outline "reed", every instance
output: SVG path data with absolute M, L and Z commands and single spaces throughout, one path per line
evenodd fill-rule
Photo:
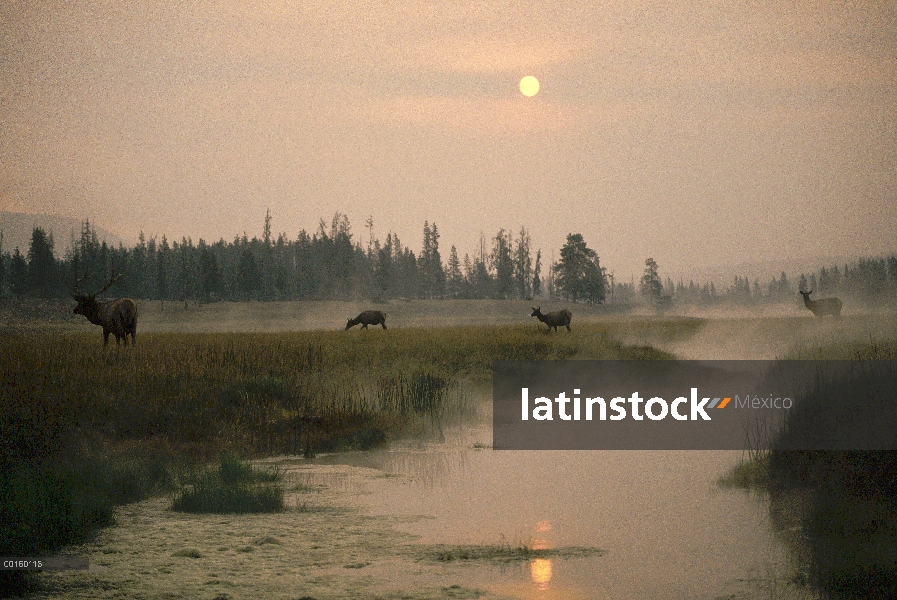
M 172 510 L 193 513 L 263 513 L 278 512 L 284 510 L 284 489 L 278 484 L 282 479 L 282 473 L 275 470 L 258 470 L 239 460 L 233 454 L 225 453 L 220 457 L 217 467 L 191 474 L 174 496 L 172 503 Z
M 624 346 L 595 326 L 592 331 L 573 336 L 548 336 L 523 326 L 395 330 L 376 336 L 346 336 L 339 332 L 307 332 L 268 334 L 144 334 L 136 347 L 101 349 L 91 335 L 59 335 L 9 334 L 0 339 L 0 464 L 31 463 L 70 452 L 73 444 L 154 443 L 206 461 L 225 449 L 247 455 L 300 452 L 308 436 L 316 443 L 361 427 L 381 429 L 385 439 L 400 430 L 406 421 L 422 414 L 439 417 L 459 395 L 449 392 L 462 381 L 488 381 L 493 361 L 582 358 L 664 358 L 669 356 L 650 348 Z
M 803 450 L 815 439 L 843 440 L 846 447 L 861 447 L 865 441 L 878 446 L 884 439 L 893 442 L 897 419 L 897 339 L 869 340 L 865 342 L 852 340 L 800 346 L 788 358 L 825 360 L 798 397 L 779 430 L 769 437 L 771 450 L 757 453 L 719 480 L 720 485 L 759 489 L 769 494 L 770 519 L 791 550 L 799 570 L 798 579 L 822 597 L 857 598 L 897 598 L 897 503 L 897 448 L 890 450 Z

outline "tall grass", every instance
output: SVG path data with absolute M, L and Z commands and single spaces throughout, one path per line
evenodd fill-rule
M 102 348 L 100 334 L 7 331 L 0 338 L 0 489 L 3 517 L 0 527 L 0 555 L 45 553 L 78 539 L 112 520 L 112 507 L 170 485 L 169 467 L 179 460 L 206 461 L 227 450 L 245 457 L 370 447 L 402 434 L 410 426 L 441 429 L 440 420 L 470 409 L 459 386 L 484 385 L 490 380 L 493 361 L 513 359 L 650 359 L 671 357 L 648 346 L 626 346 L 613 337 L 606 325 L 581 325 L 571 334 L 549 334 L 532 326 L 491 326 L 349 332 L 333 331 L 258 334 L 142 334 L 136 346 Z
M 828 594 L 844 598 L 897 598 L 897 414 L 897 360 L 873 361 L 851 364 L 820 376 L 818 382 L 796 401 L 768 457 L 768 488 L 772 495 L 772 506 L 780 512 L 795 511 L 800 514 L 800 537 L 793 541 L 804 563 L 804 577 L 812 585 Z M 827 439 L 854 449 L 890 443 L 891 450 L 792 450 L 805 447 L 805 440 Z M 861 354 L 874 357 L 876 351 L 868 348 Z
M 0 465 L 0 556 L 38 556 L 51 553 L 62 546 L 87 539 L 98 528 L 112 523 L 115 506 L 140 499 L 171 488 L 170 459 L 148 447 L 135 454 L 125 448 L 106 454 L 98 450 L 69 452 L 64 456 L 35 456 L 33 447 L 25 449 L 30 460 L 16 460 L 8 446 L 4 449 L 4 460 Z M 31 572 L 0 571 L 0 597 L 22 594 L 35 583 L 35 574 Z
M 300 451 L 299 434 L 310 416 L 317 420 L 312 435 L 319 441 L 365 424 L 393 434 L 406 418 L 422 413 L 439 414 L 446 410 L 447 390 L 461 379 L 488 381 L 494 360 L 590 358 L 665 358 L 664 354 L 648 347 L 635 348 L 622 345 L 597 326 L 576 335 L 549 335 L 526 327 L 494 327 L 398 330 L 385 332 L 314 332 L 267 334 L 144 334 L 136 347 L 102 349 L 97 335 L 10 335 L 0 339 L 0 460 L 32 461 L 68 450 L 74 441 L 121 443 L 125 441 L 158 442 L 178 451 L 210 458 L 225 448 L 249 454 Z
M 788 358 L 793 360 L 798 359 L 827 360 L 897 360 L 897 337 L 891 338 L 877 339 L 871 334 L 867 340 L 852 339 L 815 345 L 802 345 L 789 354 Z
M 897 598 L 897 438 L 894 433 L 897 429 L 897 339 L 864 342 L 846 341 L 799 348 L 792 354 L 793 358 L 826 360 L 805 391 L 796 396 L 795 405 L 772 442 L 772 450 L 734 470 L 720 483 L 742 487 L 756 486 L 769 492 L 771 520 L 792 550 L 802 580 L 823 597 L 844 598 Z M 816 439 L 835 440 L 855 449 L 867 442 L 875 447 L 890 439 L 892 450 L 800 450 Z M 858 363 L 837 362 L 852 359 L 863 361 Z
M 196 513 L 259 513 L 278 512 L 284 509 L 284 491 L 278 484 L 282 478 L 282 473 L 274 470 L 260 471 L 239 460 L 233 454 L 223 453 L 215 469 L 204 469 L 188 477 L 173 499 L 171 508 L 176 511 Z

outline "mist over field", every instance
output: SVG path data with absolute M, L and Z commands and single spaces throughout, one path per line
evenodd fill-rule
M 224 302 L 202 305 L 191 304 L 185 309 L 183 303 L 148 301 L 140 303 L 140 330 L 144 333 L 196 333 L 322 331 L 341 331 L 347 320 L 372 307 L 384 312 L 389 330 L 414 328 L 426 336 L 426 330 L 437 328 L 460 328 L 497 325 L 524 326 L 548 336 L 547 327 L 530 316 L 532 305 L 541 305 L 544 312 L 565 307 L 573 312 L 571 326 L 575 334 L 585 324 L 602 326 L 612 335 L 627 343 L 650 345 L 670 351 L 678 358 L 704 360 L 767 360 L 798 355 L 811 358 L 815 349 L 888 340 L 897 337 L 895 313 L 888 309 L 858 311 L 851 307 L 839 321 L 831 317 L 817 319 L 800 303 L 748 308 L 744 307 L 688 308 L 659 316 L 652 308 L 576 305 L 558 300 L 548 302 L 472 300 L 415 300 L 376 304 L 360 302 Z M 698 324 L 692 333 L 678 337 L 666 335 L 652 328 L 652 323 L 677 321 Z M 68 321 L 67 328 L 88 332 L 94 330 L 91 325 L 66 317 L 61 309 L 59 314 Z M 387 335 L 377 326 L 368 331 L 352 330 L 344 335 L 367 336 Z M 550 335 L 568 335 L 565 330 Z
M 324 599 L 392 592 L 413 598 L 529 597 L 540 591 L 601 590 L 622 598 L 655 597 L 668 588 L 698 590 L 709 597 L 728 591 L 752 598 L 812 598 L 815 589 L 832 589 L 832 577 L 850 577 L 856 587 L 886 585 L 830 558 L 827 544 L 860 545 L 851 531 L 818 547 L 794 538 L 795 524 L 782 516 L 798 510 L 773 486 L 768 517 L 752 494 L 715 486 L 715 480 L 743 481 L 743 452 L 593 452 L 511 453 L 491 450 L 490 370 L 494 360 L 659 359 L 894 358 L 897 324 L 892 313 L 861 312 L 854 305 L 839 318 L 816 318 L 803 306 L 790 304 L 728 310 L 716 306 L 702 315 L 657 314 L 654 308 L 539 301 L 543 310 L 571 310 L 571 331 L 552 332 L 530 315 L 533 302 L 518 300 L 396 300 L 384 303 L 329 301 L 212 302 L 140 301 L 137 345 L 103 347 L 100 330 L 72 313 L 68 300 L 6 300 L 0 304 L 0 376 L 7 383 L 0 426 L 15 455 L 0 454 L 14 482 L 3 493 L 29 486 L 30 499 L 69 485 L 106 525 L 94 539 L 75 535 L 57 551 L 87 556 L 101 571 L 50 573 L 38 580 L 44 598 L 96 598 L 99 586 L 125 596 L 223 589 L 289 599 L 299 590 Z M 256 469 L 274 468 L 280 479 L 246 484 L 227 484 L 225 465 L 196 470 L 223 451 L 256 458 Z M 172 507 L 204 501 L 213 506 L 252 489 L 282 503 L 270 516 L 229 514 L 256 510 L 248 497 L 222 515 L 182 513 Z M 50 477 L 54 487 L 44 490 L 21 452 L 32 460 L 61 453 L 81 457 Z M 26 540 L 54 539 L 77 524 L 78 510 L 27 524 L 43 532 Z M 385 312 L 387 326 L 344 331 L 346 320 L 371 307 Z M 723 568 L 702 569 L 683 559 L 682 546 L 697 556 L 738 555 Z M 872 537 L 868 561 L 888 570 L 888 538 Z M 605 570 L 650 572 L 650 577 L 603 580 Z M 847 462 L 838 480 L 856 481 L 856 467 Z M 124 551 L 137 538 L 153 541 L 143 551 Z M 809 551 L 820 554 L 804 567 L 793 558 Z M 871 516 L 883 509 L 867 499 Z M 866 512 L 850 518 L 866 524 Z M 89 451 L 86 440 L 105 449 Z M 73 424 L 80 433 L 67 442 Z

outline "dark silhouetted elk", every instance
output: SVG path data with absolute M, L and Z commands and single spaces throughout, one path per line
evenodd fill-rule
M 816 300 L 810 300 L 809 297 L 813 292 L 812 290 L 808 292 L 798 291 L 803 297 L 805 306 L 816 316 L 820 318 L 826 315 L 831 315 L 836 318 L 840 318 L 840 313 L 842 306 L 842 301 L 835 297 Z
M 361 329 L 366 329 L 370 325 L 381 325 L 383 329 L 387 329 L 385 322 L 385 315 L 382 311 L 372 310 L 362 311 L 355 319 L 349 318 L 345 329 L 347 330 L 358 324 L 362 325 Z
M 570 325 L 572 314 L 569 310 L 565 309 L 555 312 L 546 314 L 542 314 L 540 308 L 533 308 L 532 317 L 537 317 L 539 321 L 543 322 L 548 326 L 549 330 L 555 330 L 555 332 L 560 325 L 566 327 L 568 331 L 571 331 Z
M 95 298 L 117 282 L 121 275 L 115 276 L 113 269 L 111 278 L 101 290 L 93 294 L 83 294 L 78 286 L 87 276 L 77 280 L 74 287 L 69 286 L 77 305 L 73 310 L 74 314 L 84 315 L 88 321 L 103 328 L 104 346 L 108 345 L 109 333 L 116 335 L 116 343 L 120 343 L 123 337 L 125 345 L 129 344 L 126 336 L 131 335 L 132 342 L 136 344 L 137 310 L 136 302 L 129 298 L 125 298 L 102 301 Z

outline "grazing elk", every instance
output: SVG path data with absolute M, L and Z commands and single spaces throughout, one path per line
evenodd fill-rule
M 810 300 L 809 297 L 813 290 L 808 292 L 798 291 L 803 297 L 805 306 L 817 317 L 821 318 L 826 315 L 831 315 L 836 318 L 840 318 L 840 313 L 842 306 L 842 301 L 835 297 L 816 300 Z
M 345 330 L 347 330 L 358 324 L 362 324 L 362 329 L 366 329 L 370 325 L 381 325 L 384 330 L 387 329 L 385 322 L 385 312 L 374 310 L 362 311 L 355 319 L 349 318 Z
M 132 343 L 136 343 L 137 311 L 136 303 L 131 298 L 125 298 L 103 301 L 99 301 L 95 298 L 117 282 L 121 275 L 115 276 L 113 269 L 111 278 L 101 290 L 93 294 L 82 294 L 78 284 L 89 276 L 77 280 L 74 287 L 69 286 L 73 297 L 77 303 L 72 313 L 85 316 L 88 321 L 103 328 L 104 346 L 107 346 L 110 333 L 115 335 L 117 345 L 124 337 L 124 344 L 128 344 L 128 335 L 132 336 Z
M 570 325 L 572 314 L 569 310 L 565 309 L 555 312 L 546 314 L 542 314 L 540 308 L 534 308 L 531 317 L 537 317 L 539 321 L 545 323 L 548 327 L 550 332 L 552 329 L 556 331 L 559 326 L 565 326 L 569 332 L 571 330 Z

